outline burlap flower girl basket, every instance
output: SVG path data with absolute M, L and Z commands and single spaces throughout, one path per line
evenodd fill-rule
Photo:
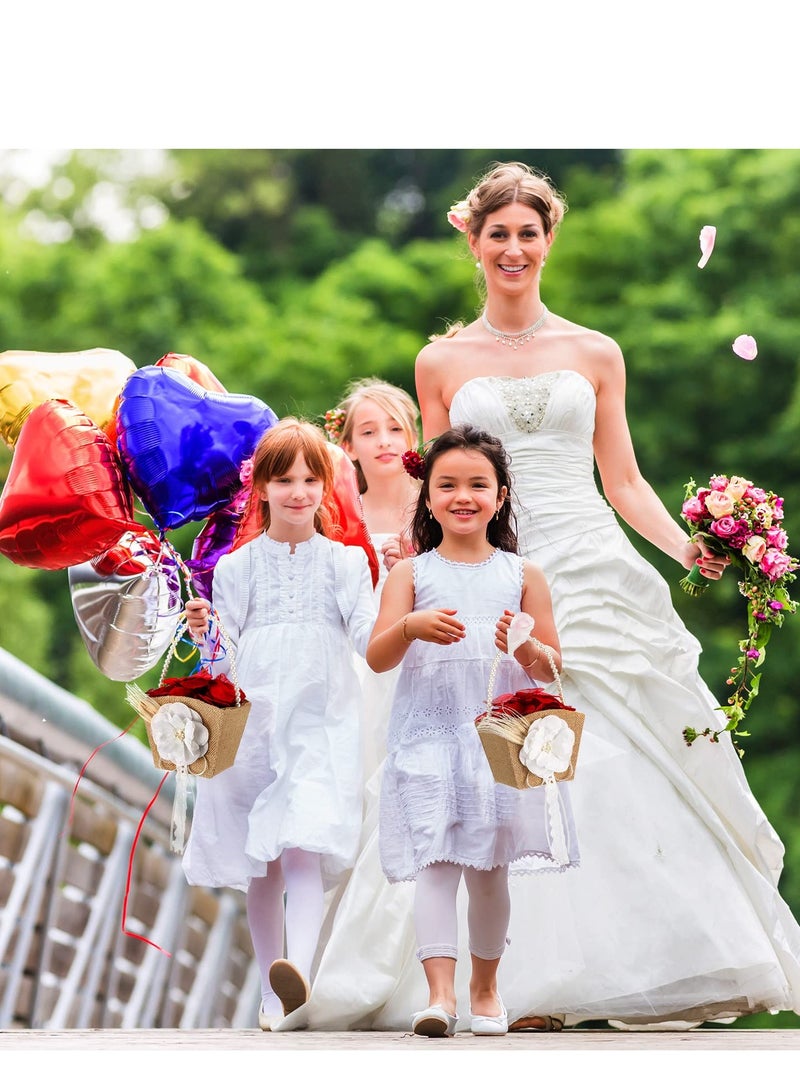
M 498 652 L 494 659 L 489 678 L 486 710 L 474 721 L 495 781 L 519 789 L 534 787 L 554 781 L 570 780 L 574 777 L 585 716 L 570 706 L 565 705 L 562 685 L 549 648 L 534 639 L 535 644 L 546 655 L 558 689 L 558 698 L 541 690 L 522 691 L 511 696 L 507 707 L 497 707 L 493 699 L 494 686 L 497 669 L 504 653 Z M 537 695 L 541 695 L 539 702 L 547 707 L 523 714 L 512 707 L 536 707 Z
M 231 645 L 215 613 L 215 620 L 226 643 L 231 664 L 231 679 L 193 676 L 172 680 L 176 692 L 155 695 L 130 684 L 126 688 L 128 701 L 144 720 L 155 767 L 166 770 L 185 771 L 204 778 L 210 778 L 233 765 L 252 704 L 244 698 L 239 685 Z M 163 689 L 168 667 L 178 642 L 186 627 L 185 619 L 179 623 L 164 662 L 158 689 Z M 204 692 L 232 703 L 221 706 L 203 699 Z M 164 707 L 175 704 L 175 710 L 164 714 Z

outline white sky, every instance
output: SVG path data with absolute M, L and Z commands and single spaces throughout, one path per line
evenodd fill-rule
M 68 5 L 19 4 L 3 16 L 0 142 L 5 148 L 95 147 L 764 147 L 796 144 L 796 45 L 784 4 L 775 0 L 711 2 L 680 0 L 657 6 L 637 0 L 573 0 L 567 5 L 510 0 L 499 6 L 407 0 L 385 8 L 369 0 L 344 0 L 317 8 L 228 0 L 221 7 L 182 0 L 148 0 L 110 5 L 104 0 L 74 0 Z

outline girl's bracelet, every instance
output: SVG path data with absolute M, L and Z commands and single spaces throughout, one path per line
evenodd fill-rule
M 406 624 L 408 619 L 408 614 L 403 617 L 402 622 L 402 636 L 405 642 L 410 645 L 417 638 L 408 636 L 406 628 Z
M 530 670 L 539 659 L 540 657 L 540 646 L 537 642 L 536 647 L 536 653 L 533 658 L 529 664 L 519 664 L 526 671 Z

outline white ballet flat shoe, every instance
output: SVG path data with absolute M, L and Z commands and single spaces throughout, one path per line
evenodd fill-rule
M 445 1037 L 454 1036 L 458 1015 L 450 1015 L 441 1005 L 433 1005 L 412 1015 L 412 1033 L 428 1037 Z
M 500 1014 L 496 1016 L 474 1015 L 470 1008 L 470 1030 L 473 1035 L 504 1035 L 508 1033 L 508 1017 L 506 1009 L 499 995 L 498 1000 L 501 1010 Z
M 271 1024 L 274 1017 L 265 1012 L 262 1003 L 259 1007 L 258 1018 L 258 1022 L 259 1026 L 262 1031 L 271 1031 Z

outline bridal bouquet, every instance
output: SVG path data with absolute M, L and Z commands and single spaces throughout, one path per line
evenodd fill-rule
M 733 733 L 734 738 L 749 735 L 741 726 L 748 708 L 758 692 L 760 673 L 772 627 L 781 627 L 785 614 L 796 612 L 797 604 L 790 597 L 788 587 L 800 562 L 789 554 L 788 536 L 782 525 L 784 514 L 782 498 L 742 477 L 717 475 L 711 477 L 708 487 L 698 487 L 692 479 L 686 484 L 681 516 L 691 530 L 693 540 L 702 540 L 715 552 L 726 555 L 743 573 L 738 585 L 740 593 L 747 599 L 748 636 L 739 642 L 739 656 L 726 683 L 734 690 L 722 708 L 727 721 L 725 730 Z M 694 596 L 703 594 L 709 584 L 696 565 L 680 584 L 683 590 Z M 719 741 L 719 732 L 707 728 L 700 733 L 688 726 L 682 733 L 688 746 L 700 735 L 710 736 L 712 741 Z

